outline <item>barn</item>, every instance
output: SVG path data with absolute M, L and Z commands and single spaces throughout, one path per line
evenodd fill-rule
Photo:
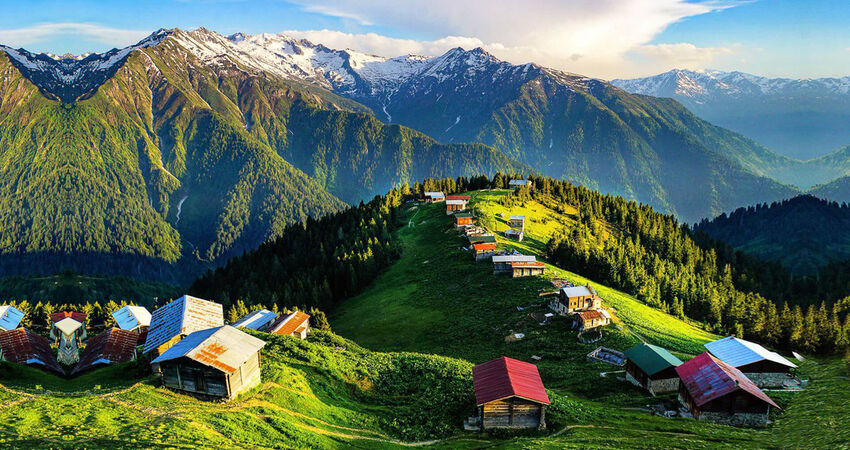
M 604 327 L 611 323 L 611 316 L 603 308 L 598 310 L 587 310 L 574 313 L 574 318 L 575 324 L 580 331 L 584 331 L 600 327 Z
M 601 300 L 594 289 L 589 284 L 585 286 L 569 286 L 562 288 L 558 291 L 558 296 L 550 302 L 549 308 L 562 315 L 584 310 L 597 309 L 601 308 Z
M 227 325 L 193 332 L 169 348 L 151 363 L 153 371 L 161 375 L 163 385 L 169 388 L 204 397 L 231 399 L 261 383 L 260 352 L 265 342 L 233 327 Z
M 473 214 L 466 212 L 459 212 L 454 215 L 455 223 L 455 227 L 462 227 L 469 226 L 473 224 Z
M 261 331 L 265 331 L 278 317 L 277 313 L 264 309 L 256 310 L 244 316 L 231 325 L 240 329 L 249 329 Z
M 510 265 L 511 276 L 514 278 L 532 276 L 543 275 L 545 269 L 545 265 L 543 262 L 535 261 L 525 262 L 527 261 L 512 261 Z
M 492 259 L 494 266 L 494 274 L 509 273 L 513 274 L 513 269 L 511 264 L 515 262 L 525 262 L 529 263 L 537 261 L 535 255 L 524 255 L 516 254 L 514 255 L 494 255 Z
M 446 214 L 452 214 L 456 212 L 465 210 L 470 199 L 470 196 L 458 195 L 451 195 L 446 197 L 445 201 L 446 205 Z
M 767 350 L 762 345 L 731 336 L 705 344 L 705 348 L 715 357 L 741 371 L 759 387 L 769 387 L 773 388 L 782 387 L 784 383 L 792 378 L 791 370 L 798 367 L 774 351 Z
M 102 366 L 130 361 L 135 359 L 136 355 L 136 348 L 138 341 L 138 333 L 133 330 L 126 330 L 113 327 L 100 334 L 88 339 L 85 349 L 81 353 L 79 362 L 72 371 L 72 374 L 77 374 Z
M 476 261 L 486 260 L 492 257 L 495 252 L 495 243 L 478 243 L 472 245 L 472 250 Z
M 504 232 L 505 236 L 512 239 L 519 241 L 522 241 L 524 236 L 523 231 L 515 229 L 509 229 Z
M 681 380 L 679 388 L 679 400 L 691 413 L 695 419 L 739 426 L 763 426 L 767 424 L 770 407 L 779 408 L 770 398 L 739 370 L 705 352 L 677 367 L 676 371 Z
M 629 382 L 646 389 L 653 395 L 678 391 L 679 379 L 676 369 L 683 362 L 662 347 L 646 343 L 641 343 L 625 351 L 626 361 L 626 378 Z
M 19 364 L 29 365 L 52 371 L 64 375 L 64 371 L 59 364 L 50 347 L 50 342 L 42 336 L 28 329 L 22 328 L 5 331 L 0 331 L 0 359 Z
M 11 305 L 2 305 L 0 308 L 0 331 L 5 331 L 17 329 L 26 314 Z
M 144 353 L 154 352 L 155 356 L 161 354 L 171 346 L 178 342 L 187 335 L 194 332 L 224 325 L 223 310 L 222 305 L 195 297 L 185 295 L 154 311 L 151 316 L 150 326 L 145 342 Z
M 520 428 L 545 429 L 545 409 L 550 402 L 536 366 L 529 363 L 504 357 L 473 366 L 473 382 L 478 414 L 478 422 L 482 429 L 503 428 Z
M 268 332 L 272 334 L 285 335 L 296 337 L 300 339 L 305 339 L 310 331 L 309 315 L 300 311 L 295 311 L 287 315 L 282 315 L 268 327 Z

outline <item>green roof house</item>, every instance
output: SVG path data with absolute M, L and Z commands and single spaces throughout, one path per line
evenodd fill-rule
M 677 391 L 679 386 L 679 378 L 675 368 L 683 363 L 664 348 L 649 344 L 643 343 L 629 349 L 624 353 L 627 358 L 626 366 L 626 379 L 634 384 L 645 388 L 654 395 L 664 393 Z

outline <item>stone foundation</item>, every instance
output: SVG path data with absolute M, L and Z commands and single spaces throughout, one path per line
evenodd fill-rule
M 781 388 L 786 380 L 791 380 L 792 378 L 789 374 L 785 373 L 746 373 L 744 374 L 760 388 Z
M 736 414 L 712 412 L 701 412 L 698 418 L 700 420 L 709 421 L 722 424 L 745 427 L 763 427 L 767 425 L 768 415 L 766 414 L 754 413 L 736 413 Z
M 653 395 L 679 391 L 679 386 L 680 380 L 677 378 L 669 378 L 665 379 L 655 380 L 650 380 L 649 385 L 649 390 Z

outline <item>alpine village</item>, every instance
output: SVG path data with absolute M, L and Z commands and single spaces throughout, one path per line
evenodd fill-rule
M 0 81 L 0 399 L 0 448 L 436 449 L 637 448 L 850 448 L 850 236 L 850 147 L 812 158 L 781 153 L 783 139 L 768 134 L 766 104 L 782 117 L 790 97 L 818 110 L 824 126 L 847 121 L 821 102 L 850 92 L 836 87 L 844 78 L 796 80 L 708 70 L 613 81 L 501 58 L 498 44 L 442 49 L 446 42 L 390 41 L 411 54 L 380 56 L 342 47 L 351 40 L 379 47 L 382 36 L 328 30 L 254 35 L 174 28 L 155 31 L 134 44 L 100 53 L 33 53 L 14 41 L 27 33 L 0 29 Z M 346 2 L 165 2 L 201 21 L 205 11 L 229 11 L 234 20 L 249 14 L 326 15 L 369 30 L 374 18 L 343 13 Z M 80 40 L 121 36 L 54 4 L 28 13 L 70 15 L 62 24 L 33 25 L 42 33 Z M 721 102 L 741 119 L 725 123 L 711 112 Z M 534 1 L 520 8 L 505 4 L 520 20 L 542 8 Z M 424 8 L 417 22 L 444 16 L 436 3 Z M 776 118 L 783 133 L 801 132 Z M 558 60 L 586 64 L 579 54 Z M 59 45 L 45 37 L 30 45 Z M 463 1 L 452 7 L 474 15 Z

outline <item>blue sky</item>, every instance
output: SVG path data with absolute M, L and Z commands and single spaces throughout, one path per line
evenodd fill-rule
M 318 41 L 333 47 L 346 47 L 387 56 L 409 53 L 438 54 L 454 46 L 482 46 L 496 56 L 517 63 L 532 61 L 551 67 L 604 78 L 643 76 L 675 68 L 739 70 L 768 76 L 813 77 L 850 75 L 850 3 L 822 0 L 691 1 L 687 0 L 542 0 L 519 2 L 512 0 L 190 0 L 82 1 L 31 0 L 24 2 L 3 2 L 0 17 L 0 42 L 38 52 L 81 53 L 129 45 L 155 29 L 177 27 L 190 29 L 202 26 L 227 34 L 239 31 L 248 33 L 283 32 Z

